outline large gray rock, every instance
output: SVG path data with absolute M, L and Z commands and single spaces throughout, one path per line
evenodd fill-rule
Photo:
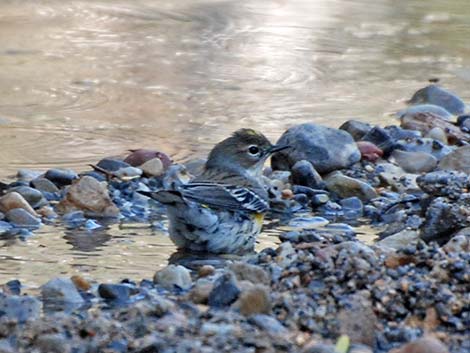
M 53 303 L 67 303 L 80 304 L 84 303 L 84 300 L 78 291 L 74 284 L 72 280 L 68 278 L 56 278 L 51 280 L 41 287 L 41 292 L 42 298 L 44 302 Z
M 408 103 L 413 104 L 431 104 L 439 106 L 443 108 L 449 112 L 456 115 L 462 114 L 466 111 L 465 103 L 457 96 L 453 93 L 436 85 L 431 84 L 415 92 L 413 96 Z
M 466 145 L 458 148 L 441 159 L 438 165 L 438 169 L 443 170 L 452 170 L 467 173 L 465 174 L 470 174 L 470 145 Z
M 281 145 L 287 144 L 291 147 L 273 155 L 271 164 L 274 170 L 290 170 L 295 163 L 302 160 L 306 160 L 310 162 L 319 173 L 327 173 L 339 169 L 345 168 L 359 161 L 361 157 L 359 149 L 350 134 L 342 130 L 327 127 L 311 123 L 306 123 L 291 127 L 280 138 L 277 143 Z

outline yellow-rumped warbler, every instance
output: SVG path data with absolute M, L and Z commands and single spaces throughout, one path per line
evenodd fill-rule
M 269 209 L 268 194 L 264 187 L 262 180 L 262 169 L 265 161 L 273 153 L 289 147 L 272 145 L 264 135 L 251 129 L 240 129 L 231 136 L 217 144 L 210 153 L 203 172 L 201 175 L 174 190 L 164 190 L 151 194 L 153 198 L 166 205 L 169 222 L 169 229 L 170 237 L 178 248 L 194 251 L 217 253 L 240 253 L 253 251 L 256 237 L 260 233 L 264 216 Z

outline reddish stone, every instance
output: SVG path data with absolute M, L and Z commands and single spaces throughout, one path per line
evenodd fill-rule
M 374 162 L 375 161 L 379 158 L 383 156 L 383 151 L 373 143 L 366 141 L 357 141 L 357 146 L 361 153 L 361 158 L 367 160 Z

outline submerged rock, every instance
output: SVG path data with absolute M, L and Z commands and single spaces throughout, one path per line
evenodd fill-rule
M 352 137 L 346 132 L 342 130 L 330 128 L 315 124 L 309 123 L 293 126 L 283 134 L 277 143 L 281 145 L 288 145 L 292 147 L 283 151 L 273 154 L 271 163 L 274 170 L 290 170 L 295 163 L 302 160 L 308 160 L 320 174 L 325 173 L 335 170 L 347 167 L 360 160 L 360 153 Z
M 466 109 L 465 103 L 455 94 L 445 89 L 434 84 L 431 84 L 421 89 L 414 93 L 414 94 L 408 103 L 413 104 L 420 104 L 424 103 L 431 104 L 442 107 L 449 112 L 455 115 L 459 115 L 464 113 Z

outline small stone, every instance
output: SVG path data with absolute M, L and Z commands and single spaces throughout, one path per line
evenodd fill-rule
M 191 287 L 192 283 L 190 272 L 188 269 L 180 265 L 175 265 L 171 264 L 163 269 L 156 272 L 154 276 L 154 283 L 158 284 L 165 288 L 169 290 L 173 290 L 175 286 L 176 286 L 182 289 L 188 289 Z
M 469 252 L 470 250 L 470 238 L 469 231 L 470 233 L 470 228 L 463 228 L 465 229 L 461 230 L 448 241 L 443 247 L 443 249 L 447 252 L 457 252 L 455 253 L 464 252 Z
M 16 178 L 19 180 L 28 182 L 38 177 L 42 174 L 40 171 L 25 169 L 20 169 L 17 171 Z
M 445 144 L 449 144 L 449 142 L 447 136 L 447 135 L 443 129 L 439 127 L 434 127 L 425 134 L 425 137 L 433 139 Z
M 110 158 L 105 158 L 101 160 L 97 163 L 98 167 L 109 172 L 115 172 L 121 169 L 127 168 L 132 166 L 130 164 L 118 159 Z
M 406 172 L 415 174 L 424 173 L 430 172 L 436 168 L 438 162 L 436 158 L 430 154 L 422 152 L 410 152 L 398 150 L 394 150 L 391 156 L 396 163 Z
M 57 206 L 57 210 L 62 213 L 67 213 L 72 211 L 81 210 L 85 212 L 85 215 L 92 217 L 118 217 L 120 213 L 118 209 L 109 196 L 106 183 L 102 182 L 101 183 L 92 177 L 88 176 L 83 176 L 83 177 L 70 186 L 64 198 Z
M 162 162 L 159 158 L 154 158 L 147 161 L 139 167 L 143 172 L 145 176 L 152 177 L 160 176 L 164 173 L 165 169 L 164 166 Z
M 375 161 L 383 156 L 383 150 L 378 147 L 373 143 L 368 141 L 358 141 L 357 144 L 359 150 L 361 154 L 361 158 L 368 161 L 375 162 Z
M 24 209 L 20 208 L 15 208 L 17 209 L 12 209 L 8 211 L 5 215 L 7 220 L 17 227 L 34 227 L 32 228 L 38 227 L 41 223 L 40 219 L 35 217 L 28 212 Z
M 212 291 L 214 287 L 214 284 L 210 281 L 204 278 L 197 280 L 189 294 L 189 299 L 195 303 L 196 304 L 207 304 L 209 296 Z
M 377 197 L 378 195 L 374 188 L 368 184 L 362 181 L 346 176 L 340 172 L 335 172 L 328 175 L 325 179 L 326 185 L 328 190 L 337 194 L 339 197 L 344 198 L 355 196 L 359 198 L 363 201 L 368 201 L 372 199 Z
M 291 170 L 291 176 L 292 184 L 304 186 L 309 187 L 313 189 L 320 188 L 320 189 L 324 187 L 323 181 L 321 177 L 310 162 L 305 160 L 302 160 L 295 163 Z
M 254 314 L 248 320 L 263 330 L 266 331 L 272 335 L 283 335 L 288 334 L 289 331 L 282 325 L 282 323 L 275 318 L 269 315 L 263 314 Z
M 34 210 L 24 198 L 19 193 L 15 192 L 10 192 L 0 198 L 0 212 L 6 212 L 10 210 L 19 208 L 23 209 L 29 213 L 33 216 L 38 216 Z
M 427 336 L 408 343 L 399 348 L 391 350 L 390 353 L 449 353 L 449 351 L 443 343 L 437 339 L 431 336 Z
M 293 194 L 292 190 L 288 189 L 285 189 L 281 191 L 281 195 L 282 199 L 289 200 L 294 198 L 294 194 Z
M 466 173 L 466 174 L 470 174 L 470 145 L 466 145 L 458 148 L 441 159 L 438 165 L 438 170 L 453 170 Z
M 68 278 L 56 278 L 51 280 L 42 286 L 41 289 L 42 301 L 50 303 L 53 305 L 57 303 L 68 303 L 81 304 L 85 301 L 80 294 L 75 286 L 73 281 Z
M 114 176 L 122 180 L 126 181 L 138 178 L 143 174 L 142 170 L 138 168 L 129 166 L 129 167 L 122 168 L 114 172 L 113 173 Z
M 352 197 L 340 200 L 340 203 L 343 209 L 344 215 L 346 218 L 355 219 L 362 217 L 363 213 L 363 204 L 361 200 L 357 197 Z
M 54 209 L 50 206 L 44 206 L 37 210 L 37 214 L 41 216 L 42 217 L 49 219 L 53 219 L 58 217 L 57 213 L 55 213 Z
M 439 106 L 443 108 L 452 114 L 459 115 L 465 113 L 465 103 L 457 96 L 453 93 L 445 89 L 434 84 L 431 84 L 415 92 L 411 99 L 409 100 L 408 104 L 431 104 Z
M 173 162 L 169 156 L 162 152 L 157 151 L 153 150 L 143 149 L 138 149 L 136 150 L 131 150 L 132 153 L 125 158 L 124 161 L 135 167 L 138 167 L 150 160 L 155 158 L 159 158 L 163 164 L 165 171 Z
M 74 284 L 77 288 L 78 289 L 86 292 L 87 291 L 91 288 L 91 284 L 86 279 L 79 275 L 73 275 L 71 278 Z
M 238 308 L 243 315 L 248 316 L 255 314 L 266 314 L 270 313 L 271 309 L 271 304 L 269 292 L 266 286 L 260 285 L 254 285 L 249 288 L 242 291 L 237 301 L 233 306 L 236 308 Z
M 16 320 L 21 323 L 39 318 L 41 313 L 41 302 L 37 298 L 30 296 L 22 296 L 13 295 L 9 296 L 0 296 L 0 312 L 9 319 Z
M 416 244 L 419 239 L 419 232 L 412 230 L 408 230 L 404 230 L 399 232 L 395 234 L 389 236 L 377 242 L 376 245 L 382 248 L 388 249 L 387 248 L 396 250 L 401 249 L 413 244 Z
M 55 193 L 59 191 L 59 188 L 52 182 L 48 179 L 41 177 L 40 177 L 31 181 L 31 185 L 36 189 L 42 192 L 44 192 Z
M 128 285 L 122 284 L 100 284 L 98 287 L 98 293 L 102 298 L 110 300 L 119 301 L 123 302 L 128 300 L 132 294 L 134 294 L 138 291 L 134 288 L 132 288 Z
M 14 187 L 9 190 L 19 193 L 34 209 L 43 199 L 43 195 L 40 191 L 30 187 L 26 186 L 22 186 L 18 187 Z
M 316 194 L 312 199 L 312 205 L 315 206 L 320 206 L 326 204 L 329 200 L 330 202 L 330 198 L 328 194 Z
M 378 126 L 375 126 L 363 137 L 361 141 L 365 141 L 370 142 L 382 151 L 384 156 L 388 156 L 395 146 L 395 141 L 387 130 Z M 367 148 L 372 149 L 371 146 Z
M 198 271 L 198 277 L 200 278 L 209 276 L 215 273 L 215 269 L 214 266 L 210 265 L 204 265 L 200 267 Z
M 338 128 L 347 132 L 352 136 L 355 141 L 358 141 L 372 129 L 372 127 L 370 124 L 355 120 L 348 120 Z
M 44 177 L 54 183 L 56 186 L 61 187 L 72 184 L 74 180 L 78 179 L 78 175 L 73 170 L 61 169 L 51 169 L 46 172 L 46 173 Z
M 233 263 L 229 265 L 229 269 L 234 273 L 238 281 L 246 281 L 250 282 L 254 284 L 262 284 L 268 286 L 270 285 L 270 277 L 268 273 L 261 267 L 243 262 L 238 261 Z
M 208 306 L 216 308 L 221 308 L 229 306 L 233 303 L 238 299 L 240 293 L 240 289 L 238 287 L 233 274 L 231 273 L 226 273 L 217 279 L 214 285 L 214 287 L 210 293 L 208 299 Z

